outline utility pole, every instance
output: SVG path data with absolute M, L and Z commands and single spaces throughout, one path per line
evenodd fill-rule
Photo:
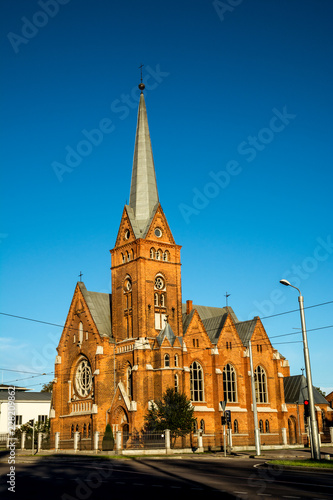
M 257 406 L 255 386 L 254 373 L 253 366 L 252 351 L 251 340 L 249 340 L 249 350 L 250 366 L 251 380 L 252 398 L 253 406 L 254 428 L 255 443 L 256 451 L 256 455 L 261 455 L 260 444 L 260 434 L 258 426 L 258 421 Z

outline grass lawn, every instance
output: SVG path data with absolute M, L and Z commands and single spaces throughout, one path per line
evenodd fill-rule
M 270 464 L 276 465 L 295 466 L 299 467 L 299 466 L 303 467 L 314 468 L 326 468 L 333 469 L 333 461 L 328 460 L 324 460 L 318 461 L 310 459 L 306 459 L 308 460 L 274 460 L 270 461 Z

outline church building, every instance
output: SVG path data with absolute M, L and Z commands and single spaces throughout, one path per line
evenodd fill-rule
M 202 429 L 204 435 L 215 435 L 221 432 L 221 401 L 226 401 L 226 409 L 230 410 L 234 445 L 245 446 L 254 444 L 254 426 L 250 370 L 249 343 L 251 339 L 259 426 L 262 444 L 280 444 L 287 439 L 288 443 L 302 442 L 306 434 L 303 415 L 303 402 L 292 396 L 286 399 L 286 391 L 299 386 L 290 374 L 289 362 L 272 346 L 259 316 L 247 321 L 240 321 L 231 307 L 212 307 L 193 304 L 191 299 L 182 302 L 181 269 L 181 246 L 175 241 L 159 199 L 142 82 L 141 84 L 129 203 L 124 207 L 115 244 L 111 252 L 112 294 L 89 291 L 82 281 L 77 283 L 64 328 L 57 349 L 51 413 L 51 436 L 59 432 L 61 446 L 71 448 L 74 432 L 80 432 L 81 440 L 88 442 L 98 431 L 102 440 L 106 425 L 110 424 L 114 433 L 119 430 L 131 433 L 140 432 L 144 425 L 144 418 L 153 401 L 160 398 L 167 388 L 171 387 L 191 398 L 197 427 Z M 322 430 L 328 407 L 327 401 L 318 395 L 316 405 L 319 429 Z

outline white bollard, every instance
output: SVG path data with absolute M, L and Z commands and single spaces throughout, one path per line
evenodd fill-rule
M 80 438 L 80 432 L 76 431 L 75 433 L 74 431 L 74 451 L 76 452 L 78 450 L 78 446 Z
M 122 447 L 122 433 L 119 429 L 117 432 L 116 430 L 116 449 L 117 451 L 121 451 Z
M 94 436 L 94 450 L 97 454 L 99 442 L 99 434 L 101 434 L 97 431 L 95 431 Z
M 55 451 L 57 452 L 59 450 L 60 444 L 60 432 L 55 432 Z
M 282 441 L 283 445 L 287 445 L 288 444 L 287 441 L 287 429 L 285 428 L 283 428 L 281 429 L 282 433 Z
M 24 430 L 21 435 L 21 450 L 25 450 L 26 434 L 26 433 Z
M 42 448 L 42 434 L 44 433 L 40 432 L 38 433 L 37 444 L 37 448 L 39 452 Z
M 167 452 L 171 449 L 170 436 L 170 430 L 168 429 L 164 431 L 165 433 L 165 444 L 166 452 L 169 453 Z

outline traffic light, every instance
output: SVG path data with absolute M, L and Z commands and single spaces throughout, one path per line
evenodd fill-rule
M 304 400 L 304 417 L 307 418 L 310 416 L 310 411 L 309 400 Z
M 226 422 L 229 423 L 231 422 L 231 412 L 230 410 L 226 410 L 225 412 Z

